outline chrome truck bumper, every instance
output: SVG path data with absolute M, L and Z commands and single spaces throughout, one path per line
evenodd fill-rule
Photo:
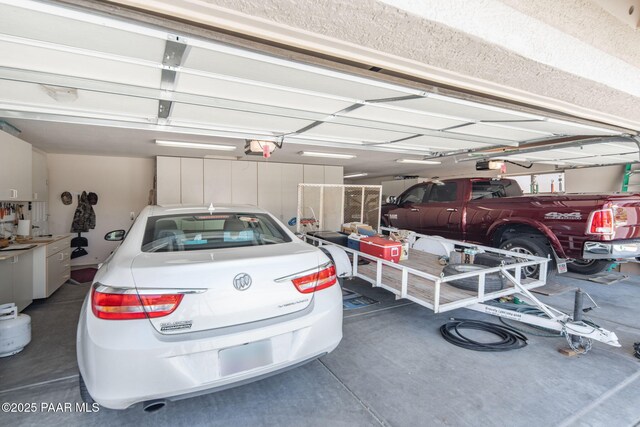
M 640 257 L 640 239 L 624 240 L 605 242 L 585 242 L 583 250 L 583 259 L 624 259 L 635 260 L 635 258 Z

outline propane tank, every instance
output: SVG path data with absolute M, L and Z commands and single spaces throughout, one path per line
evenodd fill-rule
M 31 340 L 31 321 L 30 316 L 23 314 L 18 314 L 17 306 L 13 303 L 0 305 L 0 357 L 7 357 L 19 353 Z

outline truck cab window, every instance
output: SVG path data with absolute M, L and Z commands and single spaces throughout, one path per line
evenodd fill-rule
M 497 180 L 490 180 L 486 181 L 474 181 L 472 184 L 472 193 L 471 200 L 482 199 L 499 198 L 515 196 L 519 196 L 522 194 L 520 189 L 512 181 L 504 180 L 501 181 Z
M 457 189 L 457 182 L 448 182 L 443 185 L 432 185 L 431 190 L 426 202 L 451 202 L 456 201 Z
M 399 205 L 403 205 L 407 203 L 423 203 L 423 202 L 427 187 L 425 184 L 420 186 L 416 187 L 409 190 L 403 194 L 401 199 Z

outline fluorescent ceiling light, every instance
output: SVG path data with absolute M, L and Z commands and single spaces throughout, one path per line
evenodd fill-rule
M 190 148 L 212 150 L 228 151 L 232 151 L 236 150 L 237 146 L 213 144 L 201 143 L 187 142 L 177 141 L 159 140 L 155 140 L 156 145 L 164 146 L 186 148 Z
M 347 154 L 334 153 L 316 152 L 306 151 L 302 151 L 298 153 L 302 156 L 315 157 L 331 158 L 344 159 L 352 159 L 356 157 L 355 155 Z
M 344 178 L 346 179 L 350 178 L 353 178 L 366 176 L 369 174 L 367 173 L 351 173 L 353 174 L 344 175 L 343 179 Z
M 412 159 L 408 159 L 404 158 L 403 159 L 399 159 L 395 161 L 399 163 L 421 164 L 427 164 L 432 165 L 441 164 L 441 162 L 440 161 L 432 160 Z

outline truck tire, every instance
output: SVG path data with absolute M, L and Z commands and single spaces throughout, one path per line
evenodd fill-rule
M 489 267 L 472 264 L 448 264 L 443 269 L 443 273 L 445 277 L 469 272 L 487 269 Z M 486 275 L 485 280 L 485 293 L 495 292 L 503 289 L 504 285 L 503 280 L 499 273 L 491 273 Z M 446 283 L 457 288 L 470 291 L 477 292 L 478 290 L 478 277 L 470 277 L 452 281 Z
M 594 260 L 578 259 L 573 262 L 567 264 L 567 269 L 571 272 L 584 275 L 592 275 L 603 271 L 610 265 L 612 261 L 604 260 Z
M 505 250 L 521 253 L 527 255 L 532 255 L 544 258 L 547 258 L 552 255 L 552 250 L 547 240 L 542 237 L 531 235 L 523 235 L 525 236 L 509 239 L 501 243 L 499 248 Z M 533 267 L 526 267 L 521 270 L 526 277 L 537 277 L 539 266 L 535 266 Z M 548 264 L 547 274 L 549 275 L 555 267 L 552 256 L 552 261 Z

